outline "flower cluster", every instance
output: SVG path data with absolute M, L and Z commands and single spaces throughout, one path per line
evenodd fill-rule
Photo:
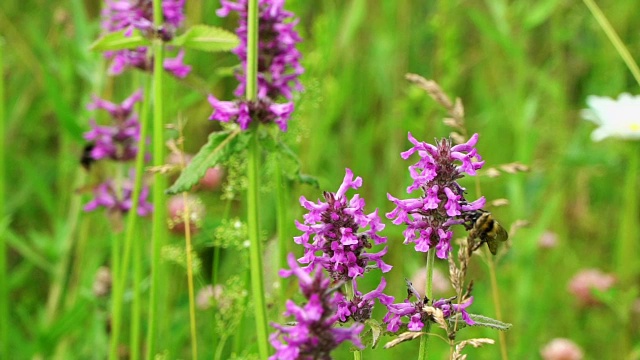
M 90 155 L 94 160 L 98 160 L 106 158 L 118 161 L 128 161 L 134 159 L 137 153 L 137 145 L 140 139 L 140 126 L 137 115 L 133 112 L 133 108 L 136 103 L 142 100 L 142 91 L 137 91 L 120 105 L 101 99 L 97 98 L 87 107 L 91 110 L 104 109 L 111 115 L 114 124 L 107 126 L 98 125 L 95 120 L 91 120 L 91 127 L 93 128 L 84 135 L 85 139 L 93 143 Z
M 305 248 L 304 256 L 298 261 L 309 264 L 310 269 L 314 268 L 319 265 L 326 269 L 334 280 L 343 281 L 350 280 L 363 275 L 369 263 L 372 262 L 385 273 L 392 268 L 381 259 L 387 253 L 387 247 L 376 253 L 368 253 L 364 250 L 371 247 L 370 239 L 376 245 L 386 243 L 386 237 L 379 236 L 378 232 L 383 230 L 385 226 L 380 220 L 377 210 L 367 215 L 364 211 L 365 201 L 356 194 L 349 200 L 345 195 L 348 189 L 358 189 L 362 184 L 362 179 L 358 177 L 354 179 L 353 171 L 346 169 L 346 174 L 342 184 L 336 193 L 324 192 L 325 203 L 319 200 L 315 203 L 307 200 L 303 195 L 300 199 L 301 205 L 309 211 L 304 217 L 304 223 L 296 222 L 296 227 L 304 233 L 300 236 L 295 237 L 294 241 Z M 368 226 L 369 230 L 360 230 Z
M 209 119 L 224 122 L 237 122 L 242 130 L 247 130 L 253 118 L 262 123 L 275 123 L 282 131 L 286 131 L 288 126 L 288 121 L 294 108 L 293 103 L 290 102 L 281 104 L 274 103 L 266 99 L 261 99 L 255 102 L 239 101 L 241 100 L 231 101 L 221 101 L 209 94 L 208 101 L 215 110 Z
M 357 282 L 353 280 L 354 294 L 353 299 L 348 300 L 340 293 L 338 293 L 337 314 L 341 322 L 346 322 L 350 317 L 356 322 L 362 323 L 371 318 L 371 316 L 376 298 L 385 306 L 391 305 L 394 299 L 393 297 L 387 295 L 382 292 L 386 286 L 386 281 L 383 277 L 378 287 L 372 291 L 364 295 L 357 290 Z
M 405 238 L 404 244 L 415 243 L 415 251 L 426 252 L 435 246 L 438 258 L 447 258 L 451 248 L 450 242 L 453 232 L 449 229 L 452 225 L 465 223 L 470 213 L 482 208 L 485 203 L 484 196 L 469 204 L 464 197 L 465 189 L 456 182 L 465 173 L 472 176 L 485 164 L 475 148 L 478 138 L 478 134 L 474 134 L 467 142 L 453 147 L 449 139 L 443 139 L 434 145 L 418 141 L 409 133 L 408 138 L 414 146 L 400 155 L 406 160 L 413 154 L 417 152 L 421 159 L 415 164 L 410 166 L 409 169 L 413 182 L 407 189 L 408 194 L 419 189 L 424 193 L 421 197 L 402 200 L 388 194 L 388 198 L 397 207 L 385 215 L 392 220 L 394 225 L 404 224 L 408 226 L 403 234 Z
M 132 204 L 133 182 L 130 178 L 126 180 L 119 192 L 112 180 L 108 180 L 94 188 L 94 198 L 84 206 L 84 211 L 92 211 L 100 207 L 104 207 L 111 211 L 125 213 L 131 209 Z M 141 191 L 137 211 L 138 215 L 145 216 L 152 212 L 153 206 L 147 200 L 149 193 L 148 187 L 143 187 Z
M 102 30 L 107 33 L 125 30 L 125 35 L 130 36 L 134 30 L 138 30 L 147 36 L 157 36 L 166 41 L 172 40 L 178 28 L 182 26 L 184 19 L 183 11 L 185 0 L 162 0 L 162 7 L 164 23 L 159 29 L 154 29 L 153 18 L 153 5 L 152 0 L 107 0 L 102 13 Z M 139 48 L 105 52 L 105 57 L 112 61 L 108 72 L 113 75 L 118 75 L 128 68 L 136 68 L 146 71 L 151 71 L 153 67 L 153 59 L 150 55 L 149 47 L 137 47 Z M 163 66 L 167 71 L 180 78 L 186 77 L 192 68 L 183 63 L 184 52 L 180 51 L 176 58 L 165 59 Z
M 82 162 L 88 168 L 93 161 L 106 159 L 121 162 L 133 161 L 137 156 L 140 139 L 140 126 L 137 115 L 133 110 L 135 104 L 142 100 L 142 91 L 137 91 L 120 104 L 116 104 L 96 97 L 87 107 L 91 110 L 104 110 L 108 112 L 111 118 L 111 125 L 98 125 L 95 120 L 91 120 L 91 129 L 84 134 L 84 138 L 90 142 L 86 148 L 88 153 L 84 155 Z M 132 203 L 131 199 L 133 188 L 133 180 L 125 179 L 121 185 L 116 185 L 112 180 L 108 180 L 94 188 L 94 198 L 84 206 L 84 211 L 93 211 L 99 207 L 103 207 L 113 211 L 124 213 L 129 211 Z M 152 212 L 152 206 L 147 202 L 148 188 L 144 186 L 141 192 L 137 211 L 139 215 L 144 216 Z
M 401 303 L 393 304 L 393 297 L 387 305 L 388 312 L 382 321 L 387 324 L 387 330 L 391 332 L 397 332 L 401 326 L 406 325 L 409 331 L 421 331 L 428 321 L 435 321 L 433 317 L 433 309 L 441 310 L 444 320 L 459 313 L 463 320 L 469 325 L 474 325 L 475 323 L 470 317 L 466 310 L 473 302 L 473 297 L 469 297 L 459 304 L 453 302 L 456 298 L 442 299 L 434 301 L 430 304 L 426 297 L 421 297 L 413 287 L 409 284 L 408 298 Z M 410 318 L 407 324 L 402 322 L 402 318 Z M 417 301 L 411 302 L 411 296 L 415 296 Z
M 303 67 L 300 65 L 301 55 L 295 46 L 302 40 L 294 28 L 298 22 L 293 13 L 284 10 L 284 0 L 259 0 L 259 12 L 258 77 L 258 97 L 276 99 L 281 95 L 290 101 L 293 96 L 292 90 L 301 91 L 302 87 L 298 78 L 304 71 Z M 240 44 L 233 52 L 240 58 L 242 65 L 242 69 L 246 71 L 248 41 L 247 36 L 248 0 L 241 0 L 234 2 L 222 0 L 222 7 L 216 12 L 219 17 L 227 17 L 232 11 L 240 14 L 240 23 L 236 33 L 240 39 Z M 246 88 L 246 80 L 244 71 L 237 74 L 237 78 L 240 83 L 235 92 L 235 96 L 242 96 Z
M 292 300 L 287 300 L 285 316 L 292 316 L 296 319 L 294 325 L 287 325 L 271 324 L 276 330 L 270 337 L 270 341 L 276 352 L 270 359 L 292 360 L 299 359 L 330 359 L 330 352 L 343 342 L 350 341 L 356 346 L 363 347 L 358 337 L 363 328 L 363 324 L 355 324 L 348 328 L 337 328 L 338 316 L 336 312 L 338 298 L 337 293 L 329 289 L 331 280 L 324 276 L 321 268 L 317 266 L 311 274 L 297 264 L 294 256 L 290 254 L 287 261 L 292 270 L 280 270 L 280 276 L 287 277 L 294 275 L 298 278 L 301 292 L 307 302 L 304 306 L 298 306 Z
M 259 0 L 259 16 L 257 94 L 258 100 L 252 102 L 244 100 L 228 101 L 221 101 L 211 94 L 208 98 L 214 110 L 209 120 L 216 120 L 224 122 L 238 122 L 242 130 L 248 129 L 251 122 L 256 121 L 263 123 L 276 123 L 282 131 L 286 131 L 288 122 L 294 107 L 293 102 L 279 103 L 274 102 L 281 96 L 290 101 L 293 97 L 293 91 L 303 91 L 298 78 L 304 70 L 300 64 L 301 55 L 295 46 L 302 40 L 294 28 L 298 21 L 294 17 L 292 13 L 284 10 L 284 0 Z M 238 12 L 240 20 L 236 33 L 240 39 L 240 45 L 233 51 L 240 59 L 242 66 L 242 70 L 236 74 L 239 84 L 235 91 L 235 96 L 242 97 L 246 90 L 247 50 L 248 46 L 247 31 L 248 5 L 247 0 L 239 0 L 235 2 L 222 0 L 222 7 L 217 12 L 218 16 L 225 17 L 232 12 Z

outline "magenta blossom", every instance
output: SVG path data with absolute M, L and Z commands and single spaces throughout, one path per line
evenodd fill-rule
M 286 131 L 288 127 L 288 121 L 293 110 L 293 103 L 276 104 L 271 102 L 268 98 L 262 99 L 255 102 L 239 101 L 224 101 L 218 100 L 214 95 L 209 95 L 208 100 L 214 110 L 209 119 L 227 123 L 232 122 L 238 123 L 242 130 L 247 130 L 251 124 L 253 119 L 257 119 L 260 123 L 275 123 L 282 131 Z
M 297 77 L 305 71 L 300 64 L 301 55 L 295 46 L 302 40 L 294 28 L 298 21 L 291 12 L 284 10 L 284 0 L 259 0 L 259 24 L 258 47 L 259 51 L 258 66 L 258 97 L 263 98 L 267 97 L 276 100 L 280 95 L 291 101 L 294 91 L 301 91 L 302 87 Z M 236 75 L 240 83 L 235 92 L 235 96 L 242 96 L 246 88 L 245 72 L 247 61 L 247 31 L 248 5 L 247 0 L 239 0 L 235 2 L 221 0 L 222 6 L 217 12 L 217 16 L 226 17 L 232 12 L 239 13 L 240 23 L 236 33 L 240 39 L 240 44 L 233 52 L 241 59 L 243 71 Z
M 350 317 L 356 322 L 363 323 L 371 318 L 375 300 L 378 299 L 380 303 L 386 306 L 391 305 L 394 299 L 393 297 L 383 293 L 383 291 L 386 286 L 386 281 L 383 277 L 378 287 L 372 291 L 364 295 L 359 291 L 357 289 L 357 282 L 352 279 L 354 295 L 353 299 L 347 300 L 342 294 L 338 293 L 338 309 L 337 313 L 341 322 L 346 322 Z
M 414 146 L 400 155 L 405 160 L 416 152 L 420 157 L 417 163 L 408 167 L 413 182 L 407 189 L 408 194 L 419 189 L 424 193 L 420 197 L 401 200 L 388 193 L 388 199 L 393 202 L 396 206 L 392 211 L 386 214 L 387 218 L 392 219 L 395 225 L 404 224 L 408 227 L 403 233 L 405 239 L 404 244 L 414 243 L 416 251 L 425 252 L 435 246 L 439 258 L 447 258 L 451 248 L 450 242 L 453 234 L 450 228 L 453 224 L 464 224 L 470 213 L 482 208 L 486 202 L 484 196 L 469 204 L 464 197 L 465 189 L 458 184 L 457 180 L 466 174 L 472 176 L 485 164 L 475 148 L 479 136 L 475 134 L 465 143 L 453 147 L 448 139 L 443 139 L 435 145 L 417 141 L 409 132 L 408 137 Z
M 408 297 L 401 303 L 392 304 L 393 299 L 386 304 L 388 311 L 382 321 L 387 324 L 387 330 L 391 332 L 397 332 L 401 326 L 406 325 L 409 331 L 421 331 L 429 321 L 435 321 L 429 311 L 428 307 L 439 309 L 443 312 L 443 316 L 446 320 L 458 313 L 469 326 L 476 324 L 475 323 L 465 309 L 473 303 L 473 297 L 466 298 L 460 305 L 454 302 L 455 298 L 437 300 L 432 302 L 425 297 L 421 297 L 409 282 L 408 284 Z M 416 301 L 412 302 L 410 300 L 412 296 L 416 296 Z M 408 322 L 403 322 L 403 319 L 408 319 Z
M 134 30 L 138 30 L 148 37 L 158 36 L 165 41 L 171 40 L 175 35 L 177 29 L 181 27 L 184 21 L 184 10 L 185 0 L 162 0 L 162 9 L 164 22 L 162 26 L 156 29 L 153 22 L 153 7 L 152 0 L 106 0 L 106 5 L 102 12 L 102 26 L 103 32 L 108 33 L 125 30 L 125 35 L 130 36 Z M 150 50 L 146 47 L 139 47 L 135 49 L 127 49 L 105 52 L 105 57 L 110 60 L 109 74 L 118 75 L 128 68 L 135 68 L 145 71 L 153 71 L 153 59 L 150 55 Z M 184 54 L 180 52 L 176 58 L 166 58 L 162 66 L 170 73 L 179 78 L 183 78 L 190 72 L 191 67 L 183 63 Z
M 133 183 L 133 179 L 129 179 L 123 183 L 122 189 L 117 189 L 113 181 L 109 180 L 97 186 L 94 190 L 94 197 L 90 202 L 85 205 L 84 210 L 88 212 L 95 210 L 101 206 L 112 212 L 126 213 L 130 210 L 132 205 Z M 149 193 L 149 188 L 145 186 L 141 189 L 137 211 L 137 215 L 146 216 L 152 212 L 153 206 L 147 200 Z
M 270 341 L 276 352 L 269 360 L 330 359 L 330 354 L 337 346 L 346 341 L 350 341 L 357 347 L 363 347 L 358 337 L 364 326 L 360 324 L 355 324 L 350 327 L 334 327 L 338 324 L 337 306 L 338 294 L 330 289 L 331 281 L 325 277 L 320 267 L 315 268 L 311 273 L 297 265 L 294 255 L 290 254 L 287 261 L 292 270 L 281 270 L 280 275 L 284 277 L 295 275 L 298 279 L 301 292 L 307 302 L 301 306 L 288 299 L 284 316 L 292 316 L 296 319 L 293 325 L 270 324 L 277 330 L 270 337 Z
M 346 169 L 346 174 L 342 184 L 336 193 L 324 192 L 324 202 L 319 200 L 315 203 L 307 200 L 304 196 L 300 198 L 300 204 L 309 212 L 304 215 L 304 223 L 296 222 L 297 229 L 304 231 L 302 235 L 294 238 L 295 243 L 305 246 L 304 256 L 298 261 L 309 264 L 307 268 L 312 269 L 319 265 L 326 269 L 334 280 L 350 280 L 363 275 L 367 268 L 372 267 L 369 263 L 387 273 L 392 267 L 384 262 L 381 257 L 387 253 L 387 247 L 376 253 L 369 253 L 364 250 L 372 247 L 371 240 L 376 245 L 386 243 L 387 239 L 377 234 L 386 227 L 380 220 L 377 210 L 369 214 L 364 213 L 365 201 L 356 194 L 350 200 L 346 196 L 346 192 L 350 189 L 358 189 L 362 184 L 362 179 L 358 177 L 354 179 L 353 171 Z M 369 228 L 363 231 L 365 227 Z

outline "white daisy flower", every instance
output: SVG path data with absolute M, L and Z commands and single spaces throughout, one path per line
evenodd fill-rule
M 608 97 L 594 96 L 589 96 L 586 101 L 589 108 L 582 110 L 581 114 L 584 119 L 592 121 L 599 126 L 592 134 L 593 141 L 600 141 L 608 137 L 612 137 L 624 139 L 640 139 L 640 95 L 634 96 L 627 93 L 620 94 L 617 100 Z

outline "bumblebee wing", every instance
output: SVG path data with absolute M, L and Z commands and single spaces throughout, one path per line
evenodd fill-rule
M 495 239 L 502 242 L 506 241 L 508 238 L 508 234 L 506 230 L 498 223 L 496 222 L 494 225 L 496 234 Z
M 489 249 L 492 254 L 495 255 L 497 254 L 498 246 L 498 242 L 496 239 L 492 238 L 489 238 L 485 240 Z

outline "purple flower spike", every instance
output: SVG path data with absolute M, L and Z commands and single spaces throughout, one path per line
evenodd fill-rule
M 281 96 L 291 101 L 294 91 L 301 91 L 302 87 L 297 77 L 305 71 L 300 64 L 301 55 L 295 46 L 302 40 L 294 28 L 297 22 L 292 13 L 284 10 L 284 0 L 259 0 L 259 38 L 258 70 L 259 74 L 258 93 L 260 98 L 268 97 L 274 100 Z M 243 96 L 246 88 L 245 74 L 247 62 L 247 29 L 248 7 L 247 0 L 239 0 L 235 2 L 221 0 L 222 7 L 216 12 L 218 16 L 225 17 L 232 12 L 239 13 L 240 23 L 236 33 L 240 39 L 240 45 L 233 52 L 241 59 L 243 71 L 237 74 L 237 79 L 241 82 L 235 92 L 236 96 Z
M 356 194 L 350 200 L 345 196 L 348 189 L 358 189 L 362 184 L 362 179 L 354 176 L 350 169 L 346 169 L 346 174 L 342 184 L 336 193 L 324 192 L 324 203 L 320 199 L 316 204 L 301 196 L 300 203 L 309 212 L 304 215 L 304 223 L 295 222 L 297 227 L 304 234 L 293 239 L 305 248 L 304 256 L 298 260 L 302 263 L 308 263 L 308 269 L 312 269 L 319 265 L 326 269 L 335 281 L 350 280 L 363 275 L 367 268 L 375 267 L 379 268 L 384 272 L 388 272 L 392 268 L 381 259 L 386 252 L 386 248 L 377 253 L 368 253 L 364 250 L 371 247 L 370 239 L 376 244 L 386 243 L 386 237 L 379 236 L 378 232 L 385 228 L 376 211 L 368 215 L 364 213 L 365 202 Z M 368 230 L 362 231 L 367 226 Z M 371 263 L 376 265 L 367 265 Z
M 270 324 L 277 330 L 270 335 L 270 342 L 277 352 L 268 359 L 296 360 L 301 359 L 330 359 L 330 353 L 343 342 L 350 341 L 357 347 L 362 348 L 359 336 L 364 326 L 360 324 L 355 324 L 347 328 L 334 328 L 338 321 L 337 309 L 340 295 L 329 288 L 331 281 L 325 277 L 320 267 L 315 268 L 312 273 L 308 273 L 298 265 L 293 254 L 289 254 L 287 261 L 292 270 L 281 270 L 281 276 L 287 277 L 293 275 L 298 277 L 301 291 L 307 301 L 303 306 L 298 306 L 292 300 L 287 300 L 285 316 L 293 316 L 296 324 L 288 326 L 272 323 Z
M 84 138 L 94 143 L 93 149 L 90 154 L 94 160 L 98 160 L 106 158 L 118 161 L 127 161 L 135 159 L 138 150 L 138 143 L 140 139 L 140 125 L 138 121 L 137 115 L 133 112 L 133 108 L 136 103 L 142 100 L 142 91 L 137 91 L 119 105 L 108 101 L 94 97 L 93 102 L 87 106 L 92 110 L 101 109 L 106 110 L 112 117 L 112 125 L 98 125 L 95 121 L 91 120 L 91 129 L 84 134 Z
M 240 114 L 226 121 L 237 122 L 242 130 L 247 130 L 254 121 L 261 123 L 275 123 L 283 132 L 288 130 L 288 122 L 295 107 L 292 102 L 280 103 L 275 102 L 280 96 L 290 101 L 293 97 L 293 91 L 302 91 L 303 89 L 298 79 L 304 70 L 300 64 L 301 54 L 295 47 L 301 40 L 294 28 L 298 21 L 294 19 L 293 14 L 284 10 L 284 0 L 259 0 L 259 16 L 257 94 L 258 100 L 251 102 L 244 100 L 235 101 L 235 106 L 241 109 Z M 240 58 L 243 70 L 235 74 L 240 83 L 233 94 L 241 98 L 246 92 L 247 41 L 247 29 L 248 5 L 247 0 L 240 0 L 236 2 L 221 0 L 222 7 L 216 11 L 218 16 L 225 17 L 232 12 L 237 12 L 241 20 L 236 32 L 240 39 L 240 45 L 233 52 Z M 214 112 L 220 110 L 213 104 Z M 212 116 L 211 119 L 223 121 Z M 243 106 L 246 111 L 242 111 Z
M 127 179 L 124 183 L 120 192 L 116 188 L 113 181 L 109 180 L 97 186 L 94 190 L 94 199 L 85 205 L 84 210 L 88 212 L 95 210 L 101 206 L 113 212 L 127 213 L 132 207 L 133 179 Z M 149 193 L 149 189 L 145 186 L 141 190 L 137 212 L 141 216 L 146 216 L 152 212 L 153 206 L 147 200 Z
M 405 244 L 414 243 L 416 251 L 425 252 L 436 246 L 438 258 L 447 258 L 451 249 L 450 242 L 452 235 L 450 227 L 455 224 L 462 224 L 469 219 L 471 213 L 482 208 L 485 203 L 484 197 L 470 203 L 464 197 L 465 189 L 456 182 L 465 174 L 473 176 L 484 164 L 474 147 L 478 140 L 478 135 L 474 134 L 469 141 L 463 144 L 452 146 L 449 140 L 443 139 L 434 145 L 418 141 L 409 132 L 408 139 L 414 146 L 400 155 L 404 159 L 408 159 L 412 155 L 417 153 L 419 158 L 417 163 L 408 167 L 413 183 L 407 189 L 408 194 L 418 189 L 422 190 L 423 196 L 404 200 L 398 199 L 388 194 L 388 199 L 393 202 L 396 206 L 392 211 L 386 214 L 387 218 L 392 219 L 394 224 L 404 224 L 408 227 L 404 232 Z
M 153 24 L 153 7 L 152 0 L 106 0 L 102 15 L 102 28 L 104 33 L 110 33 L 125 30 L 125 36 L 131 36 L 134 30 L 138 30 L 148 37 L 158 36 L 165 41 L 169 41 L 175 36 L 177 29 L 181 27 L 184 21 L 184 10 L 185 0 L 162 0 L 162 8 L 164 23 L 158 29 Z M 105 52 L 104 57 L 112 61 L 109 70 L 109 74 L 118 75 L 128 68 L 135 68 L 145 71 L 153 71 L 153 58 L 148 56 L 149 50 L 146 46 L 140 48 Z M 192 69 L 182 63 L 183 54 L 181 52 L 175 59 L 166 59 L 162 66 L 176 77 L 184 78 Z

